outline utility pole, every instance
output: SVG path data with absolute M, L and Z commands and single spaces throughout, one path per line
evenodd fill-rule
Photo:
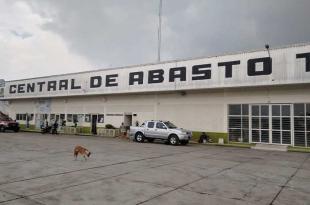
M 162 7 L 162 0 L 159 0 L 159 11 L 158 15 L 159 19 L 158 32 L 158 56 L 157 61 L 160 62 L 161 60 L 161 23 Z

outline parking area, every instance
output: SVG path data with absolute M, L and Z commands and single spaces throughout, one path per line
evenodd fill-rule
M 138 143 L 117 139 L 110 139 L 86 136 L 45 135 L 34 133 L 0 133 L 0 204 L 63 204 L 67 205 L 74 204 L 176 204 L 265 204 L 310 204 L 310 154 L 262 151 L 240 148 L 236 148 L 198 145 L 178 146 L 171 146 L 160 143 Z M 74 145 L 82 145 L 91 150 L 93 154 L 86 162 L 81 158 L 75 161 L 73 155 Z

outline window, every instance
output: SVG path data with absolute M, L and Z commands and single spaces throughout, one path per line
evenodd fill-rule
M 229 105 L 229 115 L 241 115 L 241 105 Z
M 166 129 L 166 127 L 163 123 L 159 122 L 157 123 L 156 124 L 156 128 L 161 129 Z
M 27 115 L 25 114 L 16 114 L 16 120 L 21 120 L 26 121 Z
M 28 121 L 32 121 L 34 116 L 34 114 L 29 114 L 27 115 Z
M 45 120 L 46 119 L 47 121 L 48 117 L 48 114 L 43 114 L 43 119 Z
M 77 117 L 78 122 L 84 122 L 84 114 L 78 114 Z
M 73 114 L 72 116 L 74 124 L 76 122 L 78 122 L 78 115 L 77 114 Z
M 72 114 L 67 114 L 67 121 L 69 122 L 73 122 L 73 118 Z
M 259 106 L 257 105 L 253 105 L 252 108 L 252 116 L 259 116 Z
M 272 116 L 280 116 L 280 105 L 272 105 Z
M 60 114 L 60 119 L 63 120 L 65 119 L 65 114 Z
M 305 109 L 304 104 L 295 104 L 294 107 L 294 115 L 297 116 L 304 116 L 305 114 Z
M 168 121 L 164 123 L 166 124 L 165 125 L 170 129 L 174 129 L 178 127 L 172 123 Z
M 309 113 L 310 115 L 310 104 L 309 104 L 297 103 L 299 104 L 294 104 L 294 145 L 297 146 L 305 146 L 310 147 L 310 141 L 309 136 L 310 138 L 310 118 Z
M 104 115 L 103 114 L 99 114 L 98 117 L 98 123 L 104 123 Z
M 55 119 L 55 114 L 50 114 L 50 121 L 54 121 Z
M 154 128 L 154 122 L 148 122 L 148 126 L 146 127 L 150 128 Z
M 229 105 L 228 108 L 228 114 L 229 112 L 228 120 L 228 124 L 229 140 L 231 141 L 244 142 L 248 142 L 249 140 L 249 105 L 247 104 L 240 104 L 236 105 Z M 259 123 L 258 120 L 260 119 L 255 119 L 254 124 L 254 126 Z
M 90 122 L 90 118 L 91 120 L 90 115 L 91 114 L 86 114 L 85 117 L 85 122 Z

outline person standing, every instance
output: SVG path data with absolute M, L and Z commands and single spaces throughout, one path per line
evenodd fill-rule
M 120 127 L 120 129 L 122 137 L 126 137 L 126 133 L 127 135 L 126 131 L 126 127 L 123 122 Z

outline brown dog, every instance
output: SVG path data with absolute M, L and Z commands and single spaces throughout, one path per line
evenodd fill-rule
M 74 150 L 74 156 L 76 161 L 78 154 L 82 155 L 83 156 L 85 160 L 87 160 L 86 156 L 89 157 L 90 157 L 91 153 L 89 150 L 83 147 L 78 145 L 79 146 L 76 146 Z

